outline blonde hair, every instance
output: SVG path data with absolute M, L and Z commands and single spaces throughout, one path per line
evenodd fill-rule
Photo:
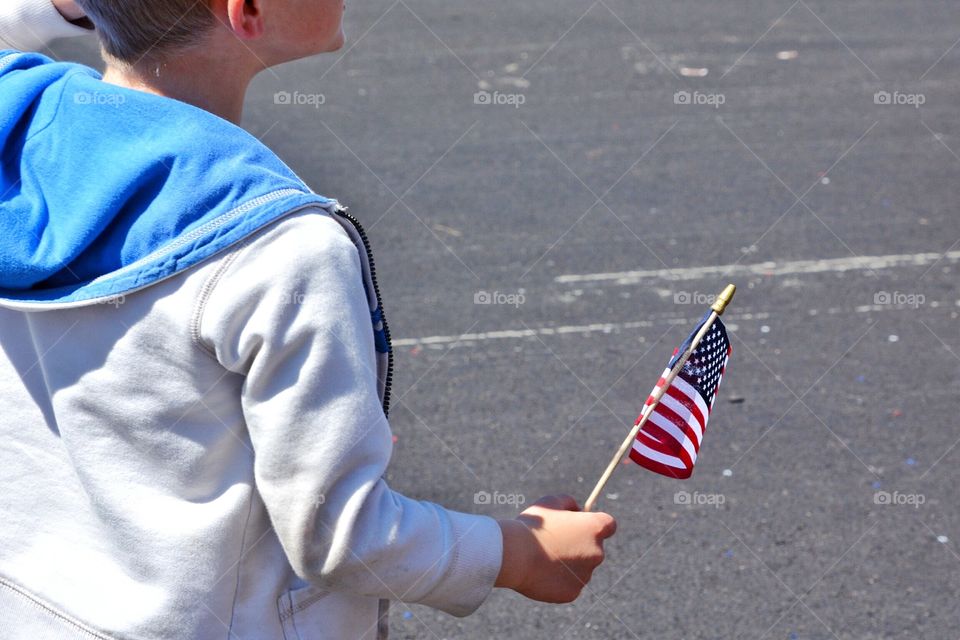
M 215 18 L 208 5 L 208 0 L 76 0 L 96 27 L 101 44 L 106 55 L 120 62 L 133 64 L 145 58 L 158 60 L 177 50 L 196 44 L 202 34 L 214 24 Z

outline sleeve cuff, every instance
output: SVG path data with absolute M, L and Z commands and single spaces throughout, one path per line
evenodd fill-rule
M 50 0 L 3 0 L 0 4 L 0 44 L 24 51 L 36 51 L 42 49 L 54 39 L 88 34 L 93 31 L 71 23 L 62 16 Z
M 496 520 L 490 517 L 444 510 L 450 520 L 454 538 L 450 550 L 452 560 L 445 577 L 418 603 L 441 610 L 458 617 L 470 615 L 484 602 L 491 592 L 501 567 L 503 548 L 502 532 Z

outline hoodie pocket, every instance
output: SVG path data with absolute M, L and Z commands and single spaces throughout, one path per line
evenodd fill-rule
M 285 640 L 310 640 L 311 636 L 301 637 L 298 632 L 296 621 L 297 615 L 331 594 L 329 591 L 322 590 L 312 586 L 307 586 L 299 589 L 287 591 L 278 600 L 278 610 Z
M 10 581 L 0 577 L 0 628 L 4 629 L 1 636 L 6 640 L 37 640 L 54 638 L 58 640 L 113 640 L 113 638 L 96 631 L 77 619 L 61 611 L 32 593 Z
M 311 585 L 285 592 L 277 599 L 278 611 L 285 640 L 373 640 L 377 639 L 379 604 L 378 599 L 324 590 Z

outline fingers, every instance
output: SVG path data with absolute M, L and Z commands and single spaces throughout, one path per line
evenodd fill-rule
M 585 585 L 591 580 L 594 570 L 605 561 L 603 541 L 613 535 L 617 528 L 616 520 L 609 514 L 602 512 L 582 512 L 575 499 L 567 495 L 544 496 L 516 518 L 522 523 L 523 539 L 533 543 L 521 548 L 529 557 L 527 562 L 510 562 L 510 565 L 523 565 L 521 572 L 523 577 L 515 583 L 498 576 L 498 586 L 509 586 L 525 596 L 544 602 L 571 602 L 577 599 Z M 508 544 L 513 526 L 502 526 L 505 544 L 504 558 L 508 558 Z
M 581 511 L 577 502 L 572 496 L 566 495 L 552 495 L 545 496 L 536 501 L 533 506 L 539 506 L 551 509 L 570 511 Z
M 614 535 L 617 529 L 617 521 L 609 514 L 601 512 L 597 512 L 595 515 L 599 521 L 600 529 L 598 536 L 601 540 L 606 539 Z
M 576 512 L 580 512 L 580 508 L 576 500 L 572 496 L 560 494 L 562 495 L 555 495 L 545 496 L 536 501 L 531 507 L 538 507 L 550 509 Z M 614 535 L 617 529 L 617 522 L 610 514 L 603 512 L 592 512 L 582 514 L 588 516 L 597 524 L 598 530 L 596 535 L 599 540 L 604 540 Z

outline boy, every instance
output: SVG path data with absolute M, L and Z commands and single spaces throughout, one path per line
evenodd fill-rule
M 6 477 L 0 503 L 0 624 L 5 638 L 241 638 L 245 640 L 385 637 L 388 600 L 422 603 L 462 617 L 474 611 L 496 585 L 548 603 L 575 599 L 603 558 L 602 543 L 616 528 L 609 514 L 581 513 L 571 497 L 546 497 L 512 521 L 460 513 L 393 493 L 382 478 L 390 457 L 391 439 L 387 417 L 392 356 L 365 233 L 336 201 L 315 194 L 271 152 L 237 126 L 248 81 L 263 68 L 342 46 L 342 0 L 77 0 L 4 0 L 0 37 L 22 47 L 80 29 L 64 22 L 87 16 L 97 30 L 106 62 L 106 74 L 19 51 L 0 52 L 0 392 L 0 465 Z

